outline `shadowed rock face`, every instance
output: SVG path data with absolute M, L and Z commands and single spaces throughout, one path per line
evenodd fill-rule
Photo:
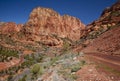
M 61 16 L 56 12 L 51 9 L 47 8 L 43 8 L 39 7 L 34 9 L 33 10 L 30 15 L 29 18 L 29 19 L 25 26 L 26 33 L 28 33 L 33 34 L 38 36 L 42 35 L 47 36 L 56 35 L 58 37 L 65 38 L 65 37 L 70 39 L 74 41 L 78 40 L 79 38 L 80 40 L 81 34 L 81 30 L 85 28 L 85 25 L 78 19 L 74 17 L 67 15 Z

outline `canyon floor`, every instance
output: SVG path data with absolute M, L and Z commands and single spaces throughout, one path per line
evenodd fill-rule
M 85 56 L 85 58 L 88 63 L 87 65 L 82 68 L 82 69 L 77 72 L 77 73 L 80 78 L 79 77 L 77 81 L 120 81 L 120 68 L 119 70 L 120 66 L 120 60 L 118 56 L 112 56 L 104 54 L 103 55 L 95 53 L 87 53 Z

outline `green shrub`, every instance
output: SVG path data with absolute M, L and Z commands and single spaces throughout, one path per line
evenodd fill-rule
M 85 63 L 86 63 L 83 59 L 81 62 L 82 67 Z
M 19 57 L 18 53 L 19 52 L 15 50 L 11 50 L 0 46 L 0 58 L 1 56 L 0 62 L 3 61 L 1 62 L 6 61 L 7 61 L 7 58 L 10 57 L 17 57 L 18 58 Z
M 69 78 L 73 78 L 71 79 L 76 80 L 78 78 L 77 75 L 73 74 L 69 76 L 71 77 Z
M 39 65 L 41 64 L 36 64 L 32 67 L 31 71 L 33 75 L 34 75 L 41 74 L 39 75 L 43 74 L 43 67 Z
M 76 72 L 81 69 L 80 64 L 75 64 L 77 65 L 73 65 L 71 68 L 71 72 Z
M 52 65 L 60 58 L 58 57 L 54 57 L 53 59 L 52 57 L 50 64 Z

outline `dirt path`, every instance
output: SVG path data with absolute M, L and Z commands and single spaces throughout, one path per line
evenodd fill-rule
M 106 65 L 110 67 L 115 69 L 116 70 L 120 72 L 120 57 L 116 56 L 109 55 L 103 54 L 99 54 L 91 53 L 87 53 L 86 56 L 93 58 L 95 60 L 97 60 Z
M 110 71 L 106 70 L 107 69 L 109 68 L 101 68 L 104 67 L 108 66 L 113 69 L 114 68 L 119 74 L 120 70 L 120 61 L 119 57 L 110 55 L 97 54 L 93 53 L 88 53 L 90 54 L 86 54 L 84 58 L 86 60 L 87 64 L 83 67 L 76 73 L 78 77 L 77 81 L 120 81 L 120 76 L 115 74 Z M 101 67 L 97 67 L 98 65 L 103 66 Z M 111 70 L 110 68 L 109 70 Z

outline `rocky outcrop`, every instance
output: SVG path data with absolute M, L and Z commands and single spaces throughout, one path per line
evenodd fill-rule
M 108 30 L 116 25 L 120 24 L 120 1 L 117 2 L 110 7 L 107 7 L 102 13 L 99 19 L 97 20 L 96 20 L 90 24 L 88 24 L 86 30 L 87 32 L 85 33 L 88 33 L 94 31 L 98 31 L 103 32 L 107 30 Z
M 120 33 L 119 35 L 120 29 L 120 3 L 119 1 L 113 5 L 112 6 L 105 9 L 102 14 L 100 18 L 87 26 L 85 33 L 86 40 L 83 42 L 90 41 L 87 45 L 88 45 L 87 48 L 83 49 L 84 52 L 98 52 L 112 54 L 119 54 L 120 48 L 119 42 L 120 40 Z
M 12 22 L 7 22 L 9 23 L 1 23 L 0 26 L 0 34 L 10 34 L 14 33 L 19 32 L 23 25 L 22 24 L 18 24 L 18 26 L 16 23 Z
M 39 7 L 34 9 L 33 10 L 30 15 L 28 22 L 25 24 L 24 29 L 23 29 L 26 34 L 29 34 L 33 36 L 34 34 L 34 37 L 30 38 L 35 41 L 38 40 L 36 41 L 41 41 L 41 36 L 44 37 L 42 36 L 46 36 L 47 39 L 47 37 L 50 38 L 54 36 L 57 36 L 59 38 L 68 38 L 73 41 L 79 40 L 82 34 L 81 35 L 81 30 L 85 28 L 85 25 L 78 19 L 74 17 L 67 15 L 61 16 L 56 12 L 54 10 L 47 8 L 43 8 Z M 43 41 L 47 41 L 46 39 Z M 55 40 L 59 41 L 58 39 Z

